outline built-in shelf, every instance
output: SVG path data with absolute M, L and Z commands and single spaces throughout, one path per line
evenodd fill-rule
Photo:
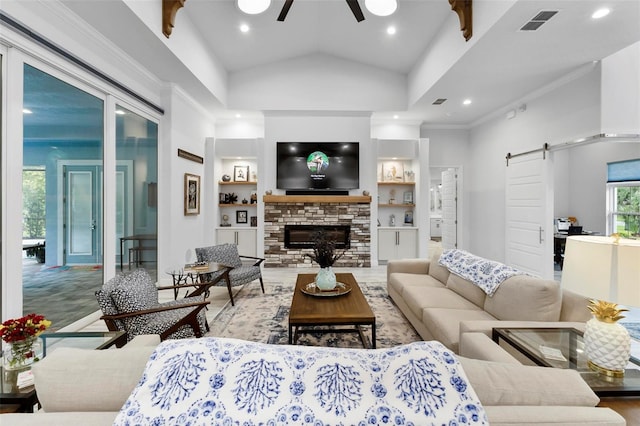
M 223 181 L 218 181 L 219 185 L 253 185 L 253 186 L 257 185 L 257 181 L 241 182 L 235 182 L 231 181 L 227 182 Z
M 250 203 L 245 204 L 239 203 L 230 203 L 232 204 L 226 203 L 221 203 L 220 202 L 219 207 L 256 207 L 257 205 L 257 203 L 250 204 Z
M 371 196 L 357 196 L 335 195 L 264 195 L 262 200 L 266 203 L 333 203 L 331 202 L 340 203 L 371 203 Z
M 415 186 L 415 182 L 378 182 L 377 184 L 381 186 L 390 185 L 400 185 L 411 186 Z
M 380 203 L 382 204 L 378 204 L 378 207 L 408 207 L 412 208 L 415 207 L 415 204 L 410 204 L 406 203 L 402 204 L 397 203 L 391 204 L 384 204 Z

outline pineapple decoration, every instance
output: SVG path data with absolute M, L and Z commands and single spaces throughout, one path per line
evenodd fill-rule
M 630 336 L 627 330 L 621 325 L 616 322 L 625 317 L 620 314 L 628 309 L 620 309 L 617 304 L 603 301 L 591 300 L 589 309 L 595 317 L 587 322 L 584 337 L 585 349 L 588 359 L 590 368 L 602 374 L 613 377 L 623 377 L 625 368 L 630 358 Z

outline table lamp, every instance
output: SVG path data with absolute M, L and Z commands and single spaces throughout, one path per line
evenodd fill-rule
M 630 356 L 630 336 L 627 330 L 616 321 L 625 317 L 620 314 L 628 309 L 618 308 L 617 303 L 627 306 L 640 306 L 640 241 L 600 236 L 569 236 L 566 242 L 561 287 L 592 299 L 589 308 L 595 317 L 587 322 L 584 336 L 585 348 L 590 368 L 603 374 L 614 377 L 622 377 Z

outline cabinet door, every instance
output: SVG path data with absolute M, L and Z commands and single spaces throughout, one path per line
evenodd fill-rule
M 390 260 L 396 258 L 396 240 L 397 236 L 396 233 L 397 231 L 393 229 L 379 229 L 378 232 L 378 259 L 381 261 L 385 261 Z
M 400 259 L 403 258 L 415 258 L 417 255 L 417 229 L 401 229 L 397 231 L 398 233 L 398 242 L 396 254 L 396 258 Z
M 240 230 L 236 230 L 237 239 L 238 251 L 240 255 L 249 256 L 256 256 L 257 252 L 257 248 L 256 239 L 257 231 L 254 229 L 244 229 Z
M 227 243 L 232 244 L 236 244 L 236 231 L 232 229 L 218 229 L 217 231 L 217 235 L 216 244 L 223 244 Z

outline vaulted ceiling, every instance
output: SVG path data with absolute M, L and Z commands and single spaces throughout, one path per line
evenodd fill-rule
M 375 119 L 391 119 L 395 114 L 402 119 L 437 125 L 470 125 L 497 111 L 512 108 L 527 95 L 640 40 L 640 2 L 633 0 L 474 0 L 473 37 L 465 42 L 460 29 L 460 22 L 447 0 L 399 0 L 397 13 L 385 18 L 370 15 L 362 4 L 366 20 L 357 23 L 345 0 L 295 0 L 285 22 L 276 21 L 285 0 L 273 0 L 270 8 L 258 16 L 241 13 L 234 0 L 187 0 L 176 16 L 173 31 L 168 41 L 161 33 L 161 1 L 152 2 L 158 15 L 146 21 L 139 16 L 141 4 L 128 0 L 63 0 L 67 7 L 161 79 L 180 85 L 205 107 L 213 106 L 221 116 L 239 109 L 250 109 L 250 102 L 239 102 L 234 94 L 252 78 L 267 70 L 276 73 L 309 57 L 315 60 L 305 62 L 309 75 L 319 75 L 310 67 L 325 60 L 353 64 L 352 70 L 376 70 L 382 75 L 396 76 L 405 91 L 400 106 L 392 109 L 370 108 Z M 558 12 L 535 31 L 520 31 L 523 26 L 543 10 Z M 223 82 L 230 93 L 217 94 L 206 80 L 215 73 L 213 65 L 224 72 Z M 202 42 L 203 49 L 177 44 L 186 33 Z M 612 10 L 605 18 L 594 20 L 590 15 L 604 5 Z M 188 55 L 199 58 L 198 71 L 179 55 Z M 255 109 L 262 111 L 270 109 L 267 100 Z M 437 98 L 448 99 L 441 105 L 432 105 Z M 249 32 L 240 32 L 241 23 L 249 26 Z M 395 26 L 396 34 L 387 33 L 388 26 Z M 462 100 L 472 99 L 471 105 L 463 105 Z M 272 108 L 282 109 L 282 102 Z

